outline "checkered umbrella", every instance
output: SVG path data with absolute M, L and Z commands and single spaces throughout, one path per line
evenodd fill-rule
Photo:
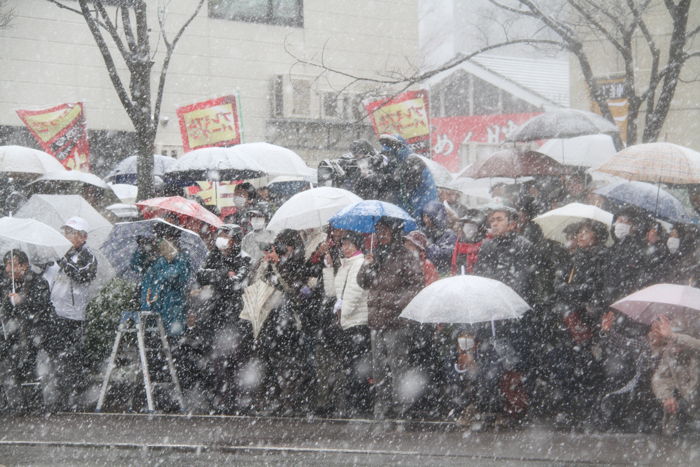
M 595 170 L 628 179 L 645 182 L 679 184 L 700 184 L 700 153 L 689 148 L 670 143 L 658 142 L 630 146 L 617 153 Z

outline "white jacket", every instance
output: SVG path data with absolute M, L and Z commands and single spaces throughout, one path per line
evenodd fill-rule
M 324 287 L 328 294 L 342 300 L 340 322 L 342 329 L 347 329 L 354 326 L 364 325 L 368 325 L 368 312 L 367 303 L 368 291 L 360 287 L 357 282 L 357 274 L 364 261 L 364 254 L 360 254 L 346 259 L 341 259 L 341 265 L 335 275 L 332 267 L 327 267 L 323 269 Z

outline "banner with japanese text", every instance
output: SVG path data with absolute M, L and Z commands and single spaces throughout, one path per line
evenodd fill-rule
M 626 94 L 626 79 L 624 75 L 619 75 L 603 78 L 597 78 L 593 81 L 599 86 L 606 97 L 608 106 L 615 122 L 618 127 L 621 140 L 626 142 L 627 134 L 627 122 L 629 110 L 629 103 Z M 600 108 L 595 101 L 591 101 L 591 107 L 593 112 L 601 114 Z
M 216 146 L 232 146 L 241 142 L 240 127 L 236 96 L 229 95 L 178 108 L 177 113 L 183 144 L 183 148 L 185 152 L 200 148 Z
M 16 110 L 17 114 L 41 146 L 44 151 L 54 156 L 68 169 L 86 171 L 90 171 L 89 158 L 89 144 L 83 102 L 67 103 L 46 109 L 36 110 Z
M 498 145 L 504 142 L 507 135 L 523 123 L 540 113 L 522 113 L 518 114 L 505 114 L 447 117 L 432 117 L 431 122 L 431 152 L 433 160 L 443 165 L 450 170 L 457 172 L 460 168 L 460 148 L 463 144 L 474 143 L 489 145 Z
M 423 90 L 408 91 L 393 97 L 376 100 L 366 103 L 365 107 L 369 115 L 376 135 L 387 134 L 397 134 L 403 137 L 412 147 L 415 152 L 422 153 L 427 155 L 429 151 L 430 132 L 428 91 Z

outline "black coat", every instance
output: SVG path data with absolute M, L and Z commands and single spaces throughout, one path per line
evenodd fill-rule
M 646 247 L 642 238 L 633 234 L 631 234 L 618 241 L 608 249 L 605 270 L 605 280 L 606 292 L 608 303 L 612 303 L 617 300 L 626 296 L 642 288 L 644 279 L 643 275 L 646 270 L 646 260 L 643 254 Z
M 0 309 L 2 313 L 2 321 L 3 333 L 0 337 L 0 350 L 2 357 L 9 359 L 14 370 L 19 373 L 16 375 L 25 380 L 32 377 L 36 362 L 36 354 L 40 349 L 44 349 L 51 353 L 56 343 L 54 334 L 56 319 L 55 312 L 51 300 L 49 285 L 45 279 L 31 271 L 27 271 L 22 281 L 15 281 L 15 292 L 24 298 L 21 303 L 13 306 L 10 301 L 8 296 L 12 291 L 12 283 L 10 278 L 4 277 L 0 283 Z
M 525 300 L 529 303 L 533 297 L 532 283 L 534 272 L 537 266 L 531 242 L 516 233 L 512 232 L 505 235 L 493 238 L 484 242 L 480 250 L 478 259 L 474 268 L 474 274 L 500 281 L 509 286 Z

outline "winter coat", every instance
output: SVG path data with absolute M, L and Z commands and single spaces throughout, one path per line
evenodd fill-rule
M 324 285 L 332 284 L 334 295 L 337 299 L 342 301 L 340 311 L 340 324 L 343 329 L 347 329 L 354 326 L 367 325 L 368 321 L 368 293 L 366 289 L 361 288 L 357 282 L 357 276 L 361 267 L 364 262 L 364 255 L 358 254 L 350 258 L 345 258 L 341 259 L 341 265 L 336 274 L 333 273 L 333 267 L 324 267 L 323 274 Z
M 57 315 L 68 319 L 85 321 L 85 311 L 90 298 L 89 293 L 90 282 L 95 279 L 97 272 L 97 259 L 87 246 L 87 244 L 77 249 L 73 247 L 53 266 L 48 269 L 46 276 L 50 283 L 51 297 Z
M 659 283 L 663 283 L 668 275 L 668 269 L 670 265 L 670 253 L 664 243 L 658 243 L 657 244 L 647 245 L 642 254 L 644 267 L 640 277 L 640 288 Z
M 210 252 L 203 266 L 197 273 L 197 281 L 201 286 L 212 285 L 215 293 L 214 304 L 216 311 L 223 312 L 231 311 L 237 319 L 241 309 L 243 288 L 247 285 L 247 279 L 250 269 L 250 257 L 244 253 L 225 255 L 217 248 Z M 229 272 L 235 272 L 234 277 L 229 277 Z
M 605 276 L 606 293 L 608 302 L 611 303 L 640 289 L 643 278 L 642 275 L 646 268 L 645 259 L 643 255 L 645 248 L 645 244 L 639 236 L 630 234 L 618 241 L 608 249 Z
M 571 257 L 571 264 L 564 274 L 557 277 L 555 284 L 556 298 L 558 303 L 565 304 L 570 311 L 577 312 L 583 312 L 578 316 L 590 327 L 599 326 L 602 313 L 606 308 L 604 275 L 606 256 L 606 248 L 602 246 L 595 246 L 588 248 L 578 248 Z
M 0 306 L 3 332 L 0 336 L 0 351 L 4 357 L 10 360 L 14 369 L 19 372 L 19 376 L 26 380 L 33 377 L 36 361 L 36 354 L 40 348 L 52 353 L 52 340 L 56 320 L 50 294 L 49 286 L 46 280 L 31 271 L 27 271 L 22 281 L 15 280 L 15 292 L 24 297 L 22 302 L 13 306 L 10 301 L 8 296 L 12 291 L 12 282 L 10 278 L 4 277 L 0 283 Z
M 393 243 L 386 247 L 377 247 L 373 263 L 365 262 L 360 269 L 357 278 L 358 284 L 364 289 L 368 289 L 368 323 L 371 329 L 394 329 L 404 326 L 398 317 L 405 307 L 418 292 L 422 289 L 424 281 L 420 260 L 400 243 Z
M 457 236 L 453 230 L 448 228 L 447 223 L 447 215 L 443 204 L 437 201 L 433 201 L 425 205 L 422 214 L 430 219 L 432 226 L 424 226 L 423 230 L 428 240 L 426 251 L 426 256 L 437 268 L 441 274 L 445 274 L 449 273 L 454 246 L 457 240 Z
M 479 253 L 479 258 L 474 268 L 474 274 L 500 281 L 509 286 L 525 300 L 529 303 L 532 297 L 531 284 L 534 270 L 537 266 L 534 262 L 534 257 L 531 243 L 523 237 L 518 235 L 513 231 L 504 235 L 490 239 L 483 243 Z
M 141 282 L 140 299 L 141 311 L 152 311 L 160 314 L 168 335 L 175 336 L 182 334 L 185 329 L 187 286 L 192 273 L 190 263 L 185 253 L 179 251 L 171 262 L 164 257 L 159 256 L 146 268 Z M 132 267 L 138 270 L 146 259 L 142 251 L 138 249 L 132 258 Z
M 554 293 L 554 285 L 556 277 L 563 274 L 563 269 L 567 269 L 570 258 L 569 253 L 558 242 L 545 238 L 539 225 L 533 222 L 529 222 L 523 227 L 521 235 L 532 243 L 533 262 L 536 266 L 534 269 L 532 279 L 532 290 L 531 294 L 532 300 L 531 306 L 550 302 Z
M 652 389 L 657 398 L 662 401 L 671 397 L 680 398 L 690 405 L 692 409 L 697 409 L 700 401 L 700 345 L 700 340 L 694 339 L 688 336 L 676 335 L 674 341 L 668 343 L 662 351 L 661 358 L 652 379 Z
M 461 266 L 464 266 L 465 270 L 464 272 L 468 274 L 472 274 L 476 263 L 478 261 L 479 251 L 482 245 L 482 242 L 470 243 L 464 243 L 457 240 L 452 253 L 451 266 L 451 271 L 453 275 L 462 273 Z

